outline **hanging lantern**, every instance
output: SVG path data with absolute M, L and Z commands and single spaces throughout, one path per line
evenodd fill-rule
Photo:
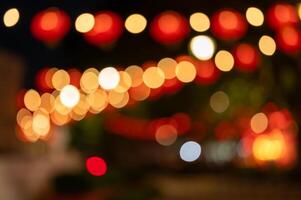
M 196 67 L 197 71 L 196 82 L 202 85 L 206 85 L 214 83 L 220 76 L 220 72 L 216 67 L 213 61 L 212 60 L 204 61 L 195 60 L 194 63 Z
M 55 8 L 52 8 L 45 10 L 38 13 L 34 16 L 31 22 L 31 31 L 33 35 L 36 39 L 40 40 L 46 43 L 53 43 L 57 42 L 63 38 L 68 32 L 70 28 L 70 19 L 68 15 L 63 11 L 59 9 Z
M 279 3 L 270 7 L 267 12 L 267 22 L 270 27 L 274 29 L 278 29 L 284 26 L 289 25 L 296 25 L 298 22 L 298 16 L 297 11 L 295 7 L 289 4 L 283 3 Z
M 187 36 L 190 31 L 189 25 L 188 22 L 185 17 L 178 13 L 174 11 L 166 11 L 162 13 L 155 17 L 150 26 L 150 33 L 153 38 L 158 42 L 162 44 L 169 45 L 174 44 L 180 42 Z
M 88 32 L 84 34 L 85 39 L 90 43 L 97 46 L 106 46 L 111 44 L 118 40 L 118 39 L 121 35 L 123 31 L 123 22 L 120 16 L 117 14 L 113 12 L 109 11 L 104 11 L 97 13 L 95 16 L 95 22 L 94 26 L 91 31 Z
M 285 26 L 278 31 L 276 35 L 276 41 L 278 46 L 280 50 L 286 53 L 296 53 L 301 51 L 301 32 L 296 28 L 292 26 Z
M 240 70 L 246 72 L 251 72 L 255 70 L 256 70 L 259 65 L 260 60 L 260 56 L 259 53 L 256 48 L 249 44 L 243 43 L 244 44 L 240 44 L 235 48 L 233 53 L 235 61 L 235 67 L 236 67 Z
M 244 17 L 238 12 L 234 10 L 230 9 L 224 9 L 213 14 L 212 19 L 211 26 L 211 30 L 215 36 L 221 39 L 226 40 L 235 40 L 239 39 L 244 36 L 247 30 L 247 23 Z

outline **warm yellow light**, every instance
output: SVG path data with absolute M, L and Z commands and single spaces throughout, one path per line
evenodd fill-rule
M 246 18 L 250 25 L 255 26 L 257 27 L 262 25 L 264 22 L 264 16 L 263 12 L 259 9 L 255 7 L 249 7 L 246 12 Z
M 58 94 L 56 97 L 55 101 L 54 110 L 55 111 L 63 115 L 67 115 L 71 112 L 71 108 L 66 106 L 62 103 L 60 95 Z
M 276 43 L 272 37 L 265 35 L 261 37 L 258 44 L 260 50 L 264 55 L 271 56 L 275 53 L 276 49 Z
M 227 51 L 223 50 L 220 50 L 216 55 L 214 60 L 216 65 L 216 67 L 222 71 L 227 72 L 231 70 L 233 68 L 234 64 L 234 59 L 231 53 Z
M 52 77 L 52 85 L 55 89 L 60 90 L 65 86 L 69 84 L 70 82 L 70 77 L 68 73 L 64 70 L 59 70 L 55 72 Z
M 210 27 L 210 21 L 209 17 L 205 14 L 200 12 L 198 12 L 191 15 L 189 20 L 191 28 L 196 31 L 198 32 L 202 32 L 207 31 Z
M 121 71 L 120 73 L 119 71 L 120 77 L 120 81 L 118 85 L 114 90 L 118 92 L 123 93 L 127 91 L 132 85 L 132 80 L 130 76 L 127 72 Z
M 105 109 L 108 103 L 108 100 L 107 93 L 101 89 L 97 89 L 96 91 L 92 93 L 87 96 L 87 101 L 91 108 L 91 110 L 90 111 L 95 114 L 100 112 L 104 109 Z
M 284 139 L 280 130 L 273 130 L 273 132 L 269 135 L 262 135 L 257 137 L 254 142 L 252 147 L 252 151 L 255 158 L 256 159 L 262 161 L 274 161 L 280 159 L 284 150 Z
M 95 69 L 93 68 L 91 68 L 87 70 L 82 74 L 80 81 L 80 84 L 81 88 L 85 93 L 89 94 L 95 91 L 99 86 L 98 80 L 98 76 L 99 72 Z
M 170 58 L 164 58 L 160 60 L 157 65 L 158 65 L 158 66 L 164 73 L 166 79 L 172 79 L 176 76 L 175 72 L 177 64 L 177 63 L 174 59 Z
M 24 104 L 28 110 L 32 111 L 36 111 L 39 107 L 41 103 L 41 98 L 38 92 L 32 89 L 27 91 L 24 97 Z
M 49 113 L 51 113 L 54 109 L 55 102 L 55 98 L 52 94 L 48 93 L 44 93 L 41 97 L 41 103 L 40 108 L 44 109 L 45 110 Z
M 4 25 L 7 27 L 11 27 L 15 25 L 16 25 L 19 20 L 20 16 L 19 12 L 16 8 L 12 8 L 8 10 L 7 10 L 4 15 L 3 18 Z
M 55 112 L 51 113 L 51 116 L 50 116 L 53 123 L 59 126 L 61 126 L 69 122 L 71 118 L 70 118 L 68 114 L 66 115 L 62 114 L 58 112 L 54 111 Z
M 35 133 L 40 136 L 45 136 L 49 133 L 50 129 L 50 121 L 49 117 L 47 113 L 44 113 L 40 111 L 34 113 L 32 124 L 32 128 Z
M 147 24 L 147 19 L 146 21 L 145 17 L 140 14 L 133 14 L 129 16 L 128 16 L 125 22 L 125 28 L 131 33 L 136 34 L 140 33 L 145 29 Z
M 23 128 L 26 123 L 26 117 L 27 119 L 32 117 L 32 116 L 31 112 L 24 108 L 23 108 L 19 110 L 16 117 L 16 120 L 19 126 Z
M 268 120 L 267 116 L 263 113 L 258 113 L 256 114 L 251 118 L 250 125 L 253 132 L 257 133 L 261 133 L 266 130 L 266 129 L 268 125 Z
M 230 103 L 228 95 L 224 92 L 222 91 L 218 91 L 211 96 L 210 101 L 210 105 L 213 111 L 215 111 L 217 113 L 222 113 L 228 109 Z
M 119 93 L 114 91 L 110 91 L 109 94 L 108 98 L 109 102 L 113 107 L 117 108 L 121 108 L 125 106 L 128 102 L 129 100 L 129 96 L 128 92 L 123 93 Z
M 111 67 L 107 67 L 103 69 L 102 69 L 99 74 L 98 78 L 98 82 L 101 87 L 106 90 L 111 90 L 117 87 L 119 83 L 120 79 L 120 77 L 119 73 L 115 68 Z
M 132 65 L 128 67 L 127 67 L 125 71 L 126 72 L 128 73 L 131 78 L 132 82 L 132 87 L 136 87 L 140 85 L 143 81 L 142 77 L 143 75 L 143 69 L 140 67 L 136 65 Z
M 195 79 L 196 75 L 196 70 L 195 66 L 191 63 L 187 61 L 181 61 L 181 62 L 177 64 L 176 69 L 176 77 L 182 82 L 187 83 L 191 82 Z
M 201 60 L 209 60 L 213 55 L 215 51 L 215 45 L 213 39 L 209 37 L 204 35 L 200 35 L 193 38 L 192 39 L 189 46 L 191 51 L 195 57 Z
M 78 102 L 79 102 L 80 98 L 80 94 L 78 90 L 75 86 L 71 85 L 67 85 L 63 87 L 60 94 L 60 100 L 63 105 L 69 108 L 75 107 Z
M 87 99 L 86 95 L 85 95 L 81 93 L 80 95 L 80 99 L 78 104 L 72 109 L 72 113 L 74 113 L 76 117 L 75 121 L 76 120 L 80 118 L 83 118 L 86 114 L 88 111 L 90 106 Z M 74 117 L 73 115 L 73 117 L 71 116 L 73 119 Z
M 143 80 L 146 86 L 150 87 L 151 88 L 158 88 L 163 85 L 165 78 L 163 71 L 160 68 L 156 67 L 150 67 L 146 69 L 143 74 Z
M 84 13 L 80 15 L 76 18 L 75 25 L 75 27 L 78 32 L 84 33 L 89 32 L 93 28 L 95 23 L 95 19 L 93 15 L 89 13 Z

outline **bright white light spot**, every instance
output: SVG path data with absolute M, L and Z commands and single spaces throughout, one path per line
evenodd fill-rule
M 60 96 L 60 100 L 63 105 L 69 108 L 76 106 L 80 99 L 80 94 L 78 90 L 75 86 L 71 85 L 65 85 L 61 91 Z
M 198 159 L 201 154 L 201 146 L 197 143 L 193 141 L 188 141 L 181 146 L 180 151 L 180 155 L 181 159 L 187 162 L 192 162 Z
M 193 37 L 190 43 L 190 49 L 194 56 L 201 60 L 209 60 L 213 55 L 215 51 L 215 45 L 213 40 L 209 37 L 204 35 Z
M 115 68 L 111 67 L 107 67 L 103 69 L 102 69 L 99 74 L 98 79 L 99 84 L 103 89 L 107 90 L 111 90 L 117 87 L 119 83 L 120 79 L 120 75 L 118 71 Z

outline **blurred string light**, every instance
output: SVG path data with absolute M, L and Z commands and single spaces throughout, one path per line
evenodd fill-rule
M 191 28 L 196 31 L 198 32 L 202 32 L 207 31 L 210 27 L 210 21 L 209 17 L 205 14 L 200 12 L 198 12 L 191 15 L 189 20 Z
M 136 65 L 132 65 L 130 66 L 125 69 L 126 74 L 127 72 L 128 74 L 131 78 L 132 82 L 132 87 L 136 87 L 140 85 L 143 81 L 143 69 L 140 67 Z
M 75 28 L 78 32 L 83 33 L 89 32 L 94 27 L 95 21 L 94 16 L 92 14 L 88 13 L 84 13 L 82 14 L 81 14 L 76 18 L 75 23 Z
M 258 44 L 259 48 L 259 49 L 264 55 L 271 56 L 275 53 L 276 49 L 276 43 L 272 37 L 265 35 L 263 35 L 260 39 Z
M 92 93 L 92 92 L 96 91 L 96 90 L 99 86 L 98 79 L 99 71 L 94 68 L 90 68 L 86 70 L 85 70 L 80 79 L 80 86 L 83 91 L 88 94 Z
M 38 92 L 32 89 L 30 90 L 29 90 L 25 93 L 24 100 L 24 104 L 27 109 L 31 111 L 36 111 L 39 107 L 41 103 L 41 98 Z
M 42 111 L 37 111 L 39 112 L 35 112 L 33 117 L 32 124 L 32 128 L 35 133 L 40 136 L 46 136 L 50 130 L 50 120 L 48 115 L 49 114 Z
M 215 45 L 213 39 L 208 36 L 204 35 L 200 35 L 192 38 L 192 39 L 190 42 L 189 47 L 193 55 L 197 58 L 201 60 L 209 60 L 213 55 L 215 51 Z
M 217 113 L 222 113 L 227 110 L 228 106 L 229 108 L 230 101 L 228 96 L 225 92 L 221 91 L 217 91 L 219 92 L 215 92 L 210 98 L 210 105 L 213 111 L 215 111 Z
M 267 135 L 261 135 L 257 137 L 253 143 L 252 149 L 254 157 L 258 160 L 263 161 L 275 161 L 281 158 L 282 154 L 284 151 L 285 142 L 282 134 L 280 130 L 273 130 L 271 134 Z
M 120 76 L 120 80 L 118 85 L 114 90 L 121 93 L 127 92 L 128 90 L 132 85 L 132 80 L 130 76 L 127 72 L 121 71 L 119 72 Z
M 180 156 L 182 160 L 188 162 L 192 162 L 196 160 L 200 157 L 201 153 L 201 146 L 196 142 L 192 141 L 188 141 L 183 144 L 180 149 Z
M 106 174 L 107 170 L 107 165 L 104 159 L 100 157 L 95 156 L 87 158 L 86 163 L 86 168 L 89 173 L 94 176 L 102 176 Z
M 178 63 L 176 67 L 176 77 L 182 82 L 187 83 L 191 82 L 195 79 L 196 75 L 196 71 L 195 66 L 190 62 L 186 61 L 182 61 Z
M 64 70 L 59 70 L 55 72 L 52 77 L 52 86 L 57 90 L 61 90 L 62 88 L 70 83 L 70 77 L 68 73 Z
M 268 120 L 267 116 L 263 113 L 258 113 L 254 115 L 251 119 L 250 124 L 251 128 L 254 133 L 261 133 L 265 131 L 267 129 L 268 125 Z
M 130 33 L 137 34 L 143 32 L 143 31 L 146 27 L 147 23 L 147 21 L 143 15 L 139 14 L 131 14 L 133 15 L 128 16 L 125 22 L 125 27 Z
M 120 75 L 118 71 L 115 68 L 111 67 L 107 67 L 103 69 L 102 69 L 99 74 L 98 78 L 98 82 L 101 87 L 106 90 L 111 90 L 117 87 L 119 83 L 120 79 Z
M 3 22 L 6 27 L 11 27 L 15 26 L 18 22 L 20 17 L 20 14 L 17 8 L 12 8 L 8 10 L 7 10 L 4 15 L 3 18 Z
M 170 58 L 164 58 L 160 60 L 157 65 L 158 65 L 158 66 L 164 73 L 166 79 L 172 79 L 177 75 L 175 74 L 177 63 L 174 59 Z
M 214 61 L 217 68 L 222 71 L 225 72 L 231 71 L 231 70 L 234 66 L 234 59 L 231 53 L 225 50 L 219 50 L 215 56 Z
M 60 98 L 61 103 L 65 106 L 69 108 L 75 107 L 78 102 L 79 102 L 80 98 L 80 94 L 78 90 L 75 86 L 71 85 L 67 85 L 62 88 L 62 89 L 59 96 Z
M 246 18 L 249 23 L 250 24 L 257 27 L 263 25 L 264 21 L 264 15 L 262 11 L 258 8 L 254 7 L 249 7 L 246 12 Z
M 165 78 L 163 71 L 160 68 L 156 67 L 150 67 L 146 69 L 143 74 L 143 80 L 146 86 L 150 87 L 151 88 L 158 88 L 163 85 Z
M 168 146 L 173 144 L 176 141 L 177 137 L 177 131 L 175 127 L 171 125 L 167 124 L 165 125 L 159 126 L 156 131 L 155 136 L 156 141 L 160 144 L 164 146 Z

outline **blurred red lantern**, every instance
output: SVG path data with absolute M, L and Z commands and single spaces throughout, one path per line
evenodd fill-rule
M 63 38 L 68 32 L 70 28 L 70 19 L 68 15 L 63 11 L 59 9 L 55 8 L 51 8 L 46 10 L 45 10 L 38 13 L 34 16 L 31 22 L 31 31 L 34 37 L 37 39 L 47 43 L 53 43 L 57 42 Z
M 150 26 L 150 33 L 153 38 L 158 42 L 163 44 L 168 45 L 180 42 L 181 41 L 187 36 L 190 31 L 190 30 L 188 22 L 185 17 L 178 13 L 174 11 L 165 11 L 155 17 Z
M 277 29 L 287 25 L 296 25 L 298 22 L 298 16 L 297 11 L 295 7 L 289 4 L 283 3 L 279 3 L 270 7 L 267 12 L 267 22 L 270 27 L 274 29 Z
M 211 84 L 213 83 L 219 78 L 220 74 L 220 70 L 217 69 L 213 61 L 212 60 L 204 61 L 195 60 L 194 63 L 196 67 L 197 71 L 196 82 L 203 85 Z
M 292 26 L 285 26 L 278 31 L 276 35 L 276 41 L 278 46 L 280 50 L 286 53 L 295 53 L 300 52 L 301 48 L 301 32 L 296 28 Z
M 260 59 L 260 55 L 257 49 L 256 48 L 249 44 L 244 43 L 239 45 L 235 48 L 233 53 L 235 61 L 235 66 L 240 70 L 246 72 L 251 72 L 255 70 L 256 70 L 259 65 Z
M 245 34 L 247 30 L 247 23 L 244 17 L 238 12 L 234 10 L 230 9 L 224 9 L 213 14 L 211 22 L 211 30 L 215 36 L 221 39 L 226 40 L 235 40 L 240 38 L 245 35 Z
M 123 31 L 123 21 L 121 17 L 117 14 L 113 12 L 109 11 L 104 11 L 97 13 L 95 16 L 95 22 L 94 26 L 91 31 L 88 32 L 84 34 L 86 40 L 90 43 L 97 46 L 104 46 L 109 45 L 113 43 L 118 40 L 118 39 L 121 35 Z

